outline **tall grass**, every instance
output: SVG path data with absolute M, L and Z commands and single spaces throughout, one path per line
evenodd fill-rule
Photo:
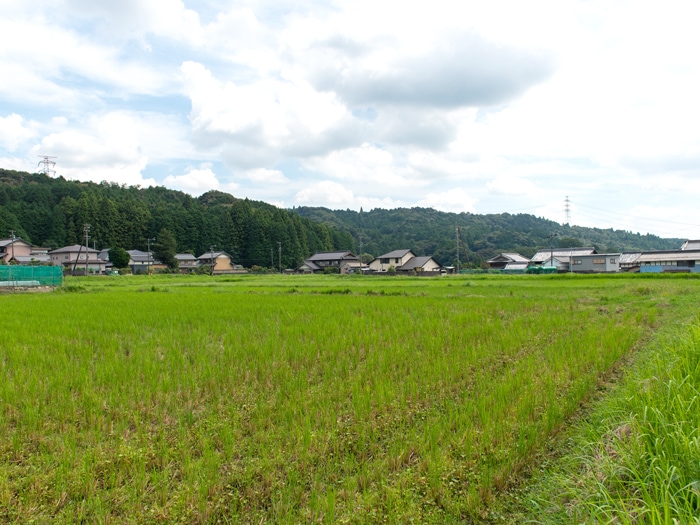
M 0 522 L 202 523 L 377 523 L 453 523 L 482 519 L 490 504 L 553 433 L 557 432 L 606 375 L 673 308 L 677 297 L 698 293 L 695 281 L 644 281 L 651 293 L 640 293 L 637 281 L 617 279 L 401 279 L 253 277 L 234 281 L 169 277 L 114 280 L 75 280 L 67 283 L 84 292 L 1 296 L 0 399 Z
M 691 299 L 692 311 L 678 311 L 679 318 L 687 320 L 661 331 L 641 355 L 626 380 L 597 405 L 591 416 L 583 421 L 572 434 L 570 450 L 553 471 L 539 477 L 533 489 L 522 498 L 531 501 L 528 512 L 508 522 L 551 523 L 688 524 L 700 524 L 700 321 Z

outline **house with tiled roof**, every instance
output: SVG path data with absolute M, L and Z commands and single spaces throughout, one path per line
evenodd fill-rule
M 328 268 L 338 268 L 339 273 L 342 265 L 347 262 L 359 262 L 359 257 L 348 251 L 339 251 L 337 252 L 319 252 L 304 260 L 304 262 L 296 269 L 297 273 L 322 273 Z
M 391 267 L 395 270 L 407 263 L 408 261 L 417 255 L 409 249 L 399 249 L 381 255 L 373 260 L 369 265 L 370 271 L 377 272 L 387 272 Z
M 418 274 L 429 273 L 439 273 L 441 269 L 441 265 L 431 256 L 416 256 L 411 258 L 404 264 L 396 268 L 396 271 L 402 273 L 414 273 Z
M 63 268 L 64 273 L 73 273 L 104 274 L 106 269 L 107 261 L 99 258 L 100 251 L 95 249 L 76 244 L 64 247 L 48 252 L 52 264 Z
M 518 253 L 502 253 L 486 261 L 490 269 L 505 270 L 508 266 L 512 269 L 518 266 L 518 269 L 522 269 L 526 268 L 530 260 Z
M 15 262 L 19 262 L 18 257 L 30 257 L 32 253 L 32 245 L 29 243 L 18 237 L 13 237 L 15 238 L 0 239 L 0 264 L 5 265 L 9 264 L 13 258 Z

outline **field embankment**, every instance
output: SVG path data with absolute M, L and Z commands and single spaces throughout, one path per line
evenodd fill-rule
M 63 293 L 1 296 L 0 397 L 0 521 L 51 523 L 379 523 L 466 523 L 487 518 L 493 502 L 611 372 L 660 326 L 698 301 L 700 280 L 593 277 L 446 278 L 442 279 L 284 276 L 226 278 L 146 277 L 69 280 Z
M 693 297 L 686 308 L 676 311 L 676 319 L 659 330 L 639 354 L 620 382 L 612 387 L 567 433 L 567 439 L 558 446 L 565 451 L 562 456 L 535 471 L 534 479 L 520 492 L 502 502 L 505 506 L 496 513 L 498 523 L 532 523 L 555 524 L 581 523 L 652 524 L 700 524 L 700 316 Z

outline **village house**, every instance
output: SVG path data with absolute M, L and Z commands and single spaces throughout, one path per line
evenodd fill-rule
M 396 271 L 400 273 L 413 273 L 426 275 L 431 274 L 436 275 L 440 273 L 441 269 L 440 264 L 435 261 L 432 256 L 415 256 L 410 259 L 404 264 L 396 268 Z
M 13 260 L 18 263 L 18 257 L 27 257 L 31 256 L 32 250 L 32 245 L 20 238 L 14 237 L 15 238 L 3 239 L 0 240 L 0 264 L 7 265 Z
M 364 272 L 368 269 L 368 265 L 359 261 L 347 260 L 340 265 L 339 270 L 341 274 L 351 274 Z
M 212 274 L 246 273 L 246 270 L 239 265 L 234 265 L 230 255 L 222 251 L 208 251 L 198 257 L 198 265 L 205 265 L 209 267 Z
M 175 254 L 175 258 L 178 262 L 178 268 L 181 273 L 191 273 L 197 268 L 199 264 L 199 260 L 193 255 L 189 253 L 182 253 L 178 254 Z
M 530 260 L 518 253 L 502 253 L 486 261 L 490 269 L 503 270 L 525 270 Z
M 308 258 L 296 269 L 297 273 L 320 273 L 324 272 L 326 268 L 331 267 L 338 268 L 339 273 L 342 265 L 347 262 L 359 262 L 359 258 L 350 251 L 341 251 L 337 252 L 319 252 Z
M 48 252 L 52 264 L 63 268 L 64 273 L 73 273 L 104 274 L 107 262 L 99 258 L 100 251 L 98 250 L 76 244 L 76 245 L 67 246 Z
M 553 267 L 557 267 L 558 272 L 566 272 L 570 271 L 570 264 L 572 257 L 597 254 L 597 252 L 594 247 L 577 248 L 551 248 L 539 250 L 530 260 L 530 266 Z
M 140 250 L 126 250 L 130 257 L 128 265 L 133 275 L 144 274 L 150 274 L 167 268 L 167 266 L 154 258 L 152 252 L 144 252 Z
M 572 257 L 572 264 L 569 270 L 575 273 L 616 273 L 620 271 L 620 253 L 615 253 L 611 254 L 593 254 L 577 255 Z
M 408 249 L 402 249 L 400 250 L 395 250 L 382 255 L 374 259 L 369 265 L 369 270 L 376 272 L 387 272 L 391 267 L 395 270 L 407 263 L 411 259 L 415 257 L 415 253 Z

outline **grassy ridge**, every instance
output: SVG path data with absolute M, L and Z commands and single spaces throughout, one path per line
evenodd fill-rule
M 700 281 L 683 279 L 396 279 L 392 280 L 332 277 L 163 278 L 70 280 L 65 289 L 86 292 L 1 296 L 0 332 L 6 337 L 0 353 L 0 520 L 4 522 L 207 523 L 390 522 L 456 523 L 485 516 L 491 500 L 574 411 L 607 372 L 680 303 L 697 294 Z
M 512 512 L 507 512 L 504 521 L 511 523 L 563 523 L 676 524 L 700 524 L 700 318 L 692 298 L 686 311 L 678 310 L 679 322 L 660 331 L 642 353 L 624 381 L 599 402 L 591 414 L 572 429 L 568 444 L 569 452 L 553 465 L 551 470 L 541 472 L 532 485 L 519 499 L 530 503 Z

